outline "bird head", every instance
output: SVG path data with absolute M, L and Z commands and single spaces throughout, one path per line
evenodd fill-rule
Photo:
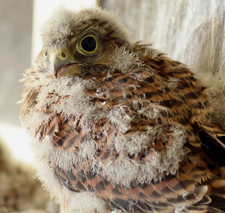
M 36 64 L 37 70 L 42 74 L 47 74 L 57 78 L 63 76 L 79 76 L 94 69 L 96 70 L 101 67 L 108 66 L 114 64 L 119 64 L 122 62 L 117 62 L 115 63 L 116 53 L 119 49 L 123 49 L 125 52 L 129 52 L 129 49 L 132 44 L 129 38 L 129 33 L 117 19 L 117 17 L 113 16 L 109 13 L 99 8 L 87 9 L 76 12 L 63 8 L 55 11 L 52 15 L 50 19 L 45 22 L 42 28 L 41 33 L 43 46 L 41 51 L 36 60 Z M 124 62 L 121 56 L 120 60 Z

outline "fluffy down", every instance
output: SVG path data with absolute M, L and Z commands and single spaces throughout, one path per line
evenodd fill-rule
M 224 143 L 224 129 L 211 119 L 217 105 L 211 103 L 212 99 L 211 90 L 200 82 L 197 78 L 186 66 L 181 63 L 170 59 L 150 46 L 132 42 L 126 30 L 116 17 L 98 8 L 94 8 L 76 12 L 65 9 L 58 9 L 43 26 L 42 31 L 43 47 L 33 67 L 26 71 L 21 112 L 22 122 L 33 139 L 31 145 L 36 155 L 37 160 L 38 176 L 50 193 L 54 196 L 61 206 L 61 212 L 94 213 L 125 212 L 221 212 L 225 207 L 225 181 L 222 176 L 221 169 L 224 165 L 223 157 L 225 152 Z

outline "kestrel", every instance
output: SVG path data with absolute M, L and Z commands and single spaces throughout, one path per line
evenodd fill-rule
M 207 95 L 208 90 L 184 64 L 173 60 L 148 45 L 133 42 L 130 38 L 128 32 L 115 16 L 98 8 L 86 9 L 76 12 L 62 8 L 55 11 L 50 19 L 44 24 L 41 32 L 43 47 L 33 66 L 25 72 L 24 87 L 21 112 L 22 122 L 33 139 L 31 145 L 36 155 L 37 161 L 38 176 L 44 185 L 60 204 L 62 213 L 94 213 L 127 212 L 131 213 L 152 212 L 166 213 L 175 212 L 222 212 L 225 207 L 225 184 L 224 173 L 225 159 L 224 130 L 212 120 L 212 115 L 214 108 Z

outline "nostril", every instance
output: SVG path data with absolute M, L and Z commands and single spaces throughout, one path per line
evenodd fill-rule
M 67 56 L 65 55 L 67 54 L 63 53 L 60 55 L 64 58 Z

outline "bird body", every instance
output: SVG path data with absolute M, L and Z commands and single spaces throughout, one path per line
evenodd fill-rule
M 104 213 L 115 211 L 122 212 L 221 212 L 225 207 L 225 180 L 221 172 L 225 163 L 223 159 L 225 151 L 223 140 L 224 130 L 209 118 L 214 109 L 207 95 L 209 88 L 205 87 L 187 67 L 181 63 L 170 59 L 150 46 L 132 42 L 126 30 L 115 17 L 98 8 L 76 12 L 65 9 L 57 10 L 45 24 L 42 30 L 43 47 L 35 62 L 33 67 L 26 71 L 21 112 L 22 122 L 33 139 L 31 145 L 37 157 L 38 176 L 45 186 L 61 205 L 61 212 Z

